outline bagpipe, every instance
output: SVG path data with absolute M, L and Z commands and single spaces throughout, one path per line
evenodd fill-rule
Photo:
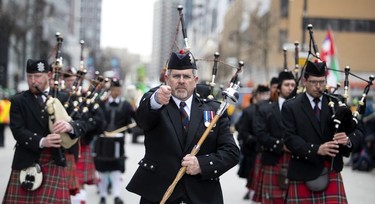
M 223 114 L 226 111 L 230 104 L 236 104 L 239 98 L 238 89 L 240 85 L 239 75 L 242 71 L 244 65 L 243 61 L 239 61 L 238 65 L 234 74 L 231 78 L 228 87 L 224 89 L 221 93 L 222 99 L 220 106 L 216 112 L 214 117 L 206 128 L 206 129 L 192 150 L 190 155 L 195 156 L 199 152 L 200 148 L 209 134 L 212 129 L 216 124 L 216 123 Z M 219 59 L 219 53 L 215 51 L 214 55 L 214 59 L 205 60 L 203 59 L 197 59 L 195 60 L 213 61 L 214 63 L 212 70 L 212 77 L 207 89 L 204 95 L 211 99 L 218 99 L 212 95 L 214 95 L 213 90 L 216 84 L 215 81 L 217 75 L 218 69 L 218 64 L 222 63 Z M 160 204 L 164 204 L 172 194 L 176 186 L 179 181 L 184 175 L 186 171 L 186 167 L 182 166 L 177 173 L 175 178 L 164 194 Z M 179 22 L 182 27 L 182 32 L 185 44 L 184 52 L 190 52 L 190 48 L 188 44 L 188 40 L 184 24 L 181 4 L 178 8 L 180 19 L 179 17 Z M 202 92 L 197 94 L 202 95 Z M 231 67 L 233 66 L 227 65 Z
M 95 79 L 89 79 L 85 77 L 87 71 L 84 66 L 84 59 L 83 55 L 84 41 L 80 41 L 81 48 L 80 65 L 76 73 L 72 73 L 64 71 L 62 61 L 61 50 L 63 39 L 60 33 L 56 33 L 56 41 L 57 39 L 55 61 L 52 65 L 53 85 L 51 95 L 47 96 L 46 105 L 46 109 L 49 115 L 49 126 L 51 133 L 52 131 L 53 123 L 58 120 L 69 122 L 76 117 L 81 116 L 90 111 L 94 111 L 99 107 L 99 103 L 107 98 L 109 94 L 110 85 L 111 79 L 105 78 L 97 72 L 95 72 Z M 71 138 L 68 133 L 60 133 L 62 141 L 61 146 L 66 149 L 70 148 L 72 146 L 78 141 L 78 137 L 74 138 Z M 76 77 L 71 88 L 68 91 L 62 77 L 63 76 L 74 76 Z M 60 91 L 68 93 L 68 99 L 63 105 L 57 97 L 57 96 Z M 88 79 L 89 83 L 88 87 L 83 87 L 83 81 Z
M 329 102 L 329 106 L 331 110 L 334 127 L 335 132 L 345 132 L 348 134 L 352 132 L 358 123 L 361 116 L 365 110 L 365 106 L 366 98 L 371 87 L 373 83 L 374 78 L 373 74 L 369 76 L 369 80 L 364 79 L 356 75 L 350 71 L 350 67 L 346 65 L 344 71 L 327 67 L 326 66 L 326 71 L 331 70 L 329 71 L 344 73 L 344 89 L 343 94 L 339 95 L 334 93 L 342 86 L 338 83 L 334 89 L 328 89 L 331 87 L 326 87 L 326 90 L 319 92 L 328 98 Z M 348 106 L 349 90 L 349 82 L 350 84 L 349 76 L 353 76 L 367 83 L 365 87 L 361 98 L 357 105 L 357 106 L 353 112 Z M 307 58 L 308 60 L 310 55 L 316 58 L 317 62 L 321 62 L 319 50 L 314 38 L 313 31 L 313 27 L 310 23 L 307 27 L 310 35 L 310 44 Z M 295 43 L 296 47 L 295 64 L 295 69 L 298 69 L 298 43 Z M 302 69 L 301 74 L 297 80 L 298 85 L 303 75 L 304 69 Z M 297 93 L 297 94 L 302 92 L 303 88 L 299 87 Z M 305 68 L 307 62 L 307 59 L 304 67 Z M 311 46 L 314 52 L 311 51 Z

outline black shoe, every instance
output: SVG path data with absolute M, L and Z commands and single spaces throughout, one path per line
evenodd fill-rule
M 243 198 L 245 200 L 249 200 L 250 198 L 250 192 L 247 192 Z
M 139 142 L 136 140 L 132 140 L 132 144 L 137 144 Z
M 114 204 L 122 204 L 125 202 L 121 201 L 123 200 L 118 197 L 117 196 L 114 200 Z
M 112 182 L 110 182 L 107 187 L 107 193 L 110 195 L 112 192 Z
M 98 204 L 106 204 L 106 199 L 103 197 L 100 198 L 100 203 Z

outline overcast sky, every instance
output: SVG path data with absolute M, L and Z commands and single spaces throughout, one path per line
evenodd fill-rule
M 146 56 L 150 56 L 152 49 L 152 35 L 153 13 L 153 5 L 156 0 L 108 0 L 102 0 L 102 13 L 101 36 L 101 47 L 127 48 L 132 53 L 140 54 Z

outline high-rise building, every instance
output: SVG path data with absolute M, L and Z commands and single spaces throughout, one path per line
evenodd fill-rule
M 169 57 L 171 52 L 177 49 L 174 43 L 176 29 L 179 24 L 179 16 L 177 8 L 182 1 L 180 0 L 157 0 L 154 5 L 154 11 L 153 34 L 153 43 L 151 57 L 151 62 L 147 71 L 147 76 L 149 80 L 155 83 L 159 83 L 159 78 L 161 71 Z M 178 33 L 176 43 L 182 43 L 182 34 Z M 178 29 L 181 33 L 181 28 Z M 180 47 L 183 44 L 179 44 Z
M 101 56 L 100 46 L 101 30 L 101 16 L 102 0 L 81 0 L 80 15 L 80 39 L 85 41 L 85 47 L 87 47 L 89 51 L 86 62 L 88 67 L 92 69 L 98 70 L 100 68 L 99 64 L 99 60 Z

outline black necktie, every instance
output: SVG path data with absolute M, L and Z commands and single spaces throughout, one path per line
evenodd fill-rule
M 187 113 L 184 108 L 186 105 L 186 103 L 184 102 L 180 102 L 180 111 L 182 124 L 185 130 L 187 130 L 189 126 L 189 117 Z
M 37 95 L 37 100 L 40 105 L 43 106 L 44 106 L 44 103 L 43 96 L 40 94 Z
M 109 104 L 111 106 L 118 106 L 118 103 L 114 101 Z
M 320 109 L 318 105 L 320 101 L 320 98 L 314 98 L 313 100 L 315 103 L 314 109 L 314 113 L 316 117 L 318 120 L 319 122 L 320 120 Z

